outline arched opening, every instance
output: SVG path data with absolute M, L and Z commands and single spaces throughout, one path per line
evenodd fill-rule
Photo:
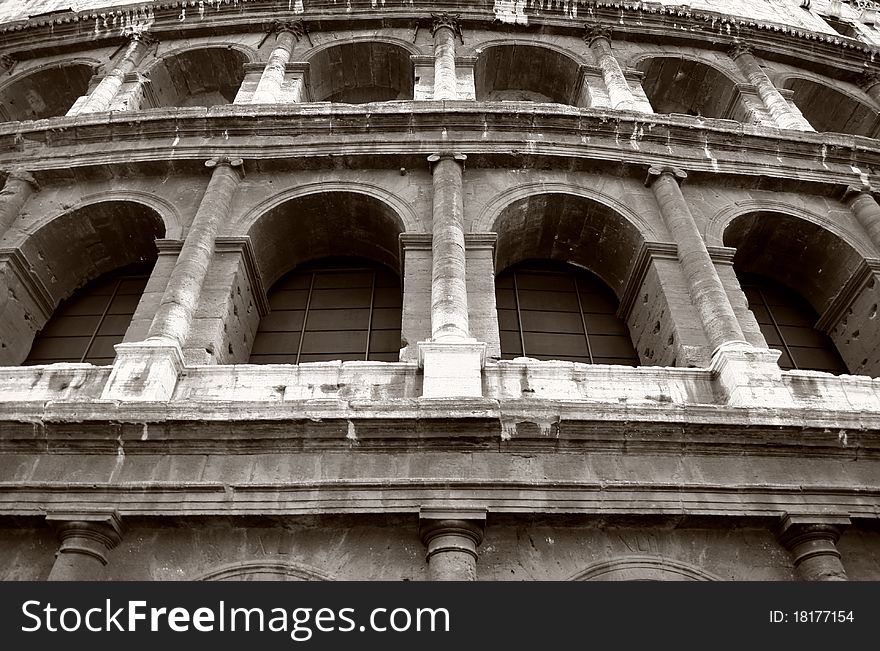
M 297 267 L 277 281 L 268 295 L 270 311 L 260 322 L 251 353 L 249 363 L 294 363 L 339 360 L 398 361 L 400 348 L 401 290 L 399 276 L 384 266 L 365 259 L 353 258 L 324 258 Z
M 496 277 L 496 292 L 502 359 L 528 357 L 545 360 L 556 359 L 595 364 L 639 365 L 639 359 L 633 347 L 627 325 L 616 315 L 619 305 L 612 291 L 595 275 L 572 265 L 559 262 L 528 260 L 509 267 Z
M 145 108 L 211 106 L 230 104 L 234 101 L 244 77 L 244 68 L 248 58 L 241 52 L 230 48 L 211 47 L 190 50 L 164 58 L 149 70 L 150 83 L 146 95 Z
M 389 205 L 373 197 L 355 192 L 338 191 L 311 194 L 284 202 L 262 215 L 249 230 L 261 276 L 272 289 L 268 294 L 270 313 L 263 317 L 255 334 L 250 361 L 254 363 L 292 363 L 333 360 L 398 361 L 401 344 L 401 290 L 398 239 L 403 229 L 401 221 Z
M 16 273 L 8 264 L 4 266 L 0 286 L 7 286 L 9 299 L 1 303 L 0 324 L 0 365 L 20 365 L 28 357 L 36 332 L 45 330 L 48 321 L 59 304 L 90 282 L 104 275 L 137 263 L 151 263 L 157 259 L 156 239 L 164 235 L 164 225 L 160 216 L 150 208 L 142 204 L 125 201 L 105 201 L 73 210 L 54 219 L 39 229 L 18 246 L 20 257 L 27 262 L 27 274 Z M 103 336 L 121 328 L 118 318 L 101 321 L 104 329 L 94 336 Z M 91 313 L 76 313 L 77 307 L 71 316 L 96 316 Z M 121 297 L 112 310 L 122 302 L 134 300 Z M 118 316 L 122 314 L 108 312 L 107 316 Z M 123 291 L 134 291 L 127 284 Z
M 502 357 L 510 358 L 524 355 L 540 359 L 561 359 L 584 362 L 637 365 L 639 361 L 627 323 L 617 317 L 618 302 L 642 243 L 642 237 L 635 227 L 609 207 L 586 198 L 562 193 L 545 193 L 526 197 L 506 206 L 496 221 L 494 229 L 498 234 L 496 261 L 496 302 L 498 310 Z
M 66 114 L 79 97 L 87 94 L 90 80 L 95 72 L 88 64 L 71 64 L 51 67 L 36 71 L 7 85 L 0 93 L 0 120 L 7 121 L 33 120 L 61 116 Z
M 356 104 L 397 100 L 409 100 L 413 98 L 414 82 L 413 66 L 409 51 L 397 45 L 381 42 L 356 42 L 325 48 L 309 59 L 313 101 L 323 101 Z
M 24 364 L 29 365 L 62 362 L 85 362 L 97 365 L 111 365 L 115 357 L 114 345 L 122 342 L 139 302 L 155 262 L 151 261 L 127 266 L 102 275 L 77 291 L 57 307 L 51 318 L 35 338 L 30 352 Z
M 656 113 L 674 113 L 711 118 L 728 119 L 744 122 L 750 121 L 750 116 L 735 82 L 717 69 L 700 62 L 679 57 L 654 57 L 642 61 L 637 67 L 643 74 L 643 90 Z
M 817 132 L 834 132 L 871 137 L 876 137 L 880 128 L 877 111 L 870 106 L 830 87 L 810 80 L 798 78 L 790 78 L 784 82 L 783 87 L 792 91 L 792 99 L 804 117 Z
M 851 246 L 829 231 L 813 223 L 782 213 L 759 211 L 737 217 L 727 227 L 724 234 L 724 245 L 735 247 L 734 268 L 760 330 L 768 345 L 783 352 L 779 362 L 783 368 L 845 372 L 854 361 L 837 348 L 838 341 L 832 332 L 832 339 L 815 327 L 820 316 L 830 307 L 840 291 L 862 264 L 862 258 Z
M 491 46 L 480 53 L 474 70 L 476 101 L 491 101 L 514 100 L 557 103 L 574 105 L 578 103 L 579 66 L 576 61 L 555 50 L 538 46 L 516 44 Z
M 819 316 L 808 302 L 791 289 L 758 274 L 738 273 L 738 278 L 751 310 L 769 347 L 782 351 L 778 363 L 783 370 L 803 369 L 824 371 L 834 373 L 847 373 L 846 366 L 828 335 L 814 328 Z

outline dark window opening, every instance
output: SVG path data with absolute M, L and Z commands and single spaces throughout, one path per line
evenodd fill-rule
M 841 18 L 830 16 L 823 16 L 821 18 L 839 34 L 846 37 L 853 38 L 857 38 L 857 33 L 854 26 Z
M 768 346 L 783 351 L 778 363 L 785 370 L 799 369 L 824 371 L 837 374 L 849 372 L 830 338 L 813 326 L 819 318 L 812 306 L 796 293 L 784 286 L 759 275 L 742 273 L 737 275 L 748 302 L 749 308 L 754 314 Z
M 627 325 L 616 316 L 618 302 L 613 292 L 597 277 L 591 273 L 566 264 L 543 261 L 526 261 L 505 271 L 496 277 L 496 295 L 503 360 L 522 356 L 545 360 L 551 359 L 600 364 L 639 365 L 639 359 L 633 347 Z
M 107 273 L 86 285 L 60 304 L 49 321 L 36 337 L 24 365 L 47 364 L 61 362 L 85 362 L 97 365 L 111 365 L 115 358 L 114 346 L 122 342 L 139 302 L 154 265 L 153 261 L 132 265 Z
M 250 363 L 295 363 L 340 360 L 345 361 L 364 360 L 394 362 L 399 360 L 402 299 L 399 277 L 383 266 L 363 259 L 347 258 L 329 258 L 299 266 L 280 279 L 273 287 L 268 296 L 270 311 L 261 321 L 250 357 Z

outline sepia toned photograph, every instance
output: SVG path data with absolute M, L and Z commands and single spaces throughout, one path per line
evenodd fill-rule
M 199 581 L 477 582 L 684 581 L 758 582 L 880 581 L 880 27 L 880 3 L 869 0 L 440 0 L 162 0 L 0 0 L 0 581 L 194 582 Z M 35 600 L 17 607 L 15 626 L 38 631 L 52 614 Z M 390 610 L 369 624 L 413 631 L 424 612 Z M 337 631 L 353 630 L 364 620 L 336 610 Z M 805 617 L 781 605 L 761 620 Z M 160 615 L 131 606 L 134 623 Z M 831 603 L 834 618 L 853 618 Z

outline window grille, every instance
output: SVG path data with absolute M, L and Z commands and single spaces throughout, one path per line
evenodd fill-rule
M 114 345 L 122 342 L 144 290 L 154 263 L 154 261 L 127 266 L 105 274 L 83 287 L 58 306 L 52 317 L 38 334 L 35 339 L 25 365 L 46 364 L 60 362 L 86 362 L 98 365 L 111 365 L 115 358 Z
M 759 275 L 737 274 L 742 288 L 747 298 L 749 308 L 754 314 L 768 346 L 783 351 L 778 363 L 784 370 L 799 369 L 825 371 L 833 373 L 848 373 L 847 368 L 830 338 L 813 326 L 819 318 L 814 309 L 800 296 L 786 287 Z
M 524 356 L 544 360 L 552 359 L 600 364 L 639 365 L 638 356 L 633 348 L 626 324 L 616 316 L 618 302 L 612 291 L 595 275 L 566 264 L 529 260 L 505 271 L 496 278 L 496 294 L 501 342 L 502 358 L 507 359 Z
M 326 259 L 299 267 L 280 279 L 274 286 L 268 296 L 270 311 L 261 321 L 250 357 L 250 363 L 292 363 L 338 360 L 398 361 L 400 348 L 401 298 L 400 282 L 396 274 L 377 264 L 361 259 Z

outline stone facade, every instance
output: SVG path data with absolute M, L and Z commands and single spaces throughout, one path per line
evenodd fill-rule
M 518 2 L 449 0 L 436 3 L 221 0 L 201 3 L 58 3 L 0 3 L 0 365 L 0 579 L 563 580 L 802 580 L 880 579 L 880 304 L 879 95 L 873 4 L 787 0 L 710 3 Z M 251 364 L 254 342 L 270 314 L 272 290 L 290 271 L 333 256 L 356 256 L 390 269 L 401 279 L 399 359 Z M 589 270 L 612 292 L 638 359 L 638 367 L 507 355 L 495 275 L 528 260 L 549 260 Z M 69 298 L 103 275 L 144 260 L 154 264 L 109 364 L 28 362 L 35 339 Z M 742 289 L 742 273 L 764 274 L 807 301 L 850 374 L 779 366 L 780 351 Z

